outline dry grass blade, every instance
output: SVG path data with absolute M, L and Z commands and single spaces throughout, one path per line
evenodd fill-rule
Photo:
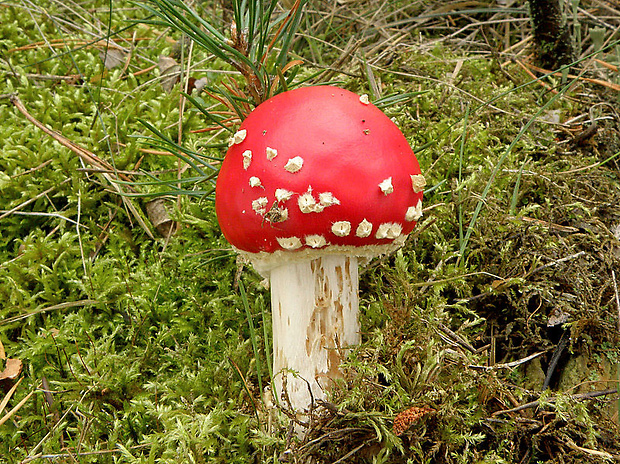
M 271 41 L 268 45 L 265 52 L 262 57 L 260 61 L 263 66 L 270 52 L 281 37 L 282 33 L 286 28 L 290 26 L 291 20 L 293 20 L 299 11 L 301 4 L 301 0 L 296 0 L 289 12 L 286 18 L 282 23 L 274 35 Z
M 64 458 L 68 460 L 73 460 L 74 463 L 76 457 L 103 456 L 118 453 L 123 453 L 122 449 L 118 448 L 116 449 L 111 449 L 85 452 L 73 453 L 51 454 L 45 454 L 41 453 L 27 458 L 21 461 L 20 464 L 25 464 L 43 459 L 52 460 L 58 460 Z M 146 448 L 152 445 L 149 444 L 141 444 L 143 445 L 138 445 L 128 448 L 130 450 L 136 450 Z
M 10 400 L 10 399 L 23 379 L 24 378 L 20 378 L 12 387 L 7 393 L 6 395 L 0 403 L 0 413 L 1 415 Z
M 11 103 L 32 123 L 47 134 L 66 147 L 70 149 L 80 157 L 85 162 L 97 168 L 101 169 L 114 170 L 113 166 L 98 157 L 91 152 L 79 146 L 59 133 L 49 128 L 36 119 L 29 113 L 17 95 L 12 95 L 10 98 Z M 126 181 L 131 180 L 126 176 L 119 174 L 118 177 Z
M 1 418 L 0 419 L 0 426 L 1 426 L 13 416 L 30 398 L 36 391 L 37 390 L 33 390 L 25 397 L 14 407 L 9 411 Z M 20 383 L 18 382 L 14 387 L 16 387 Z M 11 396 L 13 392 L 10 391 Z M 7 401 L 8 403 L 8 398 Z

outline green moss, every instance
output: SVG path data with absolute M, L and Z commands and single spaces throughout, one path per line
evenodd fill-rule
M 343 366 L 345 373 L 304 443 L 288 440 L 286 415 L 265 407 L 260 386 L 268 385 L 269 332 L 268 293 L 253 270 L 241 268 L 219 231 L 211 199 L 181 199 L 170 211 L 180 230 L 169 239 L 150 239 L 101 174 L 86 172 L 76 154 L 44 135 L 5 99 L 0 101 L 0 211 L 17 210 L 0 219 L 0 340 L 8 356 L 23 361 L 22 381 L 7 407 L 13 407 L 31 391 L 36 391 L 0 429 L 0 454 L 17 463 L 35 451 L 46 455 L 80 453 L 79 462 L 278 462 L 290 447 L 296 458 L 332 463 L 354 450 L 349 462 L 466 463 L 541 462 L 587 462 L 590 458 L 566 443 L 618 455 L 618 427 L 604 401 L 577 401 L 569 394 L 613 387 L 618 377 L 617 311 L 611 270 L 619 277 L 617 241 L 610 232 L 620 221 L 620 189 L 615 161 L 585 169 L 614 155 L 616 123 L 601 122 L 599 143 L 571 146 L 569 137 L 536 113 L 551 97 L 515 66 L 507 65 L 502 73 L 491 59 L 470 55 L 445 42 L 428 51 L 406 37 L 392 59 L 373 68 L 384 94 L 422 92 L 407 102 L 387 108 L 414 147 L 429 183 L 425 199 L 426 214 L 403 249 L 370 264 L 361 274 L 362 342 Z M 43 1 L 49 16 L 13 5 L 0 8 L 0 95 L 17 92 L 33 117 L 120 169 L 154 171 L 176 180 L 178 161 L 174 157 L 149 154 L 136 135 L 152 135 L 139 121 L 143 119 L 174 141 L 179 137 L 179 92 L 163 93 L 155 71 L 135 76 L 172 48 L 158 26 L 135 26 L 120 34 L 127 39 L 137 34 L 128 70 L 104 70 L 96 46 L 15 48 L 59 38 L 93 40 L 79 16 L 108 22 L 108 3 L 91 10 L 68 9 Z M 307 34 L 294 48 L 306 60 L 321 52 L 324 65 L 336 60 L 352 35 L 365 33 L 355 18 L 375 15 L 363 1 L 340 15 L 307 14 Z M 502 411 L 537 399 L 558 337 L 547 323 L 557 310 L 568 317 L 571 340 L 539 408 L 508 414 Z M 225 137 L 193 133 L 209 124 L 190 104 L 182 119 L 182 145 L 207 156 L 221 157 Z M 343 67 L 342 85 L 368 94 L 366 72 L 358 73 L 359 50 Z M 399 437 L 391 431 L 395 415 L 413 406 L 433 408 Z M 549 106 L 565 121 L 591 107 L 576 93 Z M 144 10 L 114 5 L 111 28 L 116 31 L 145 15 Z M 198 67 L 214 86 L 224 81 L 222 61 L 209 59 Z M 82 80 L 72 83 L 37 79 L 26 74 L 80 74 Z M 395 2 L 387 7 L 394 14 L 422 14 L 412 2 Z M 544 355 L 513 368 L 486 369 L 490 365 L 513 362 L 539 351 Z M 219 2 L 204 2 L 202 7 L 219 19 Z M 308 62 L 297 77 L 309 79 L 315 70 Z M 463 236 L 471 223 L 471 237 L 461 257 Z M 60 29 L 60 17 L 83 28 Z M 240 281 L 246 289 L 248 308 L 237 289 Z M 449 79 L 459 60 L 463 62 L 456 80 Z M 194 63 L 208 58 L 196 46 Z M 519 131 L 534 117 L 538 118 L 524 134 Z M 480 214 L 472 224 L 473 211 L 482 202 Z

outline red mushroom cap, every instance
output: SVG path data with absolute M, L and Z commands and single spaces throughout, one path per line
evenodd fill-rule
M 316 86 L 284 92 L 262 103 L 250 114 L 233 137 L 218 177 L 216 189 L 216 212 L 222 231 L 229 242 L 239 250 L 255 254 L 261 253 L 313 251 L 345 252 L 356 256 L 374 256 L 401 245 L 421 215 L 422 190 L 425 184 L 418 162 L 407 141 L 396 125 L 364 96 L 331 86 Z

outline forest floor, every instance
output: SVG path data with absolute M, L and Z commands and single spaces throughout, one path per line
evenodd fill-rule
M 269 295 L 260 275 L 241 263 L 218 229 L 209 178 L 195 195 L 162 195 L 161 184 L 140 181 L 192 176 L 189 166 L 170 154 L 171 140 L 199 154 L 205 164 L 217 169 L 226 149 L 227 131 L 197 132 L 211 124 L 181 93 L 200 81 L 216 88 L 239 77 L 235 70 L 170 29 L 143 21 L 149 12 L 129 1 L 0 1 L 0 462 L 117 463 L 585 463 L 620 462 L 620 49 L 620 10 L 604 0 L 574 2 L 566 15 L 578 46 L 578 61 L 558 74 L 537 67 L 526 1 L 445 2 L 416 0 L 310 1 L 306 6 L 290 55 L 299 61 L 293 81 L 305 84 L 331 83 L 365 95 L 399 125 L 415 152 L 428 182 L 424 196 L 424 215 L 400 251 L 372 262 L 360 272 L 362 341 L 343 365 L 344 378 L 316 412 L 305 435 L 292 434 L 286 408 L 271 405 L 263 392 L 270 382 L 271 334 Z M 193 5 L 221 31 L 230 31 L 228 2 L 204 1 Z M 216 101 L 196 87 L 196 101 L 216 110 Z M 133 191 L 152 197 L 126 196 Z

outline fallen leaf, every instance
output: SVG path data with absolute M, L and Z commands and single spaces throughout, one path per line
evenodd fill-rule
M 158 66 L 160 72 L 161 80 L 161 85 L 163 89 L 166 93 L 170 93 L 175 84 L 179 81 L 180 77 L 179 78 L 180 70 L 180 65 L 171 57 L 163 55 L 159 57 Z
M 125 54 L 122 50 L 114 48 L 108 48 L 107 51 L 105 50 L 100 51 L 100 57 L 103 61 L 104 65 L 107 69 L 111 69 L 117 67 L 125 62 Z
M 22 361 L 18 359 L 6 358 L 6 364 L 4 370 L 0 374 L 0 381 L 7 380 L 12 380 L 16 378 L 21 373 L 22 367 Z
M 0 360 L 5 360 L 6 358 L 6 353 L 3 345 L 0 339 Z

